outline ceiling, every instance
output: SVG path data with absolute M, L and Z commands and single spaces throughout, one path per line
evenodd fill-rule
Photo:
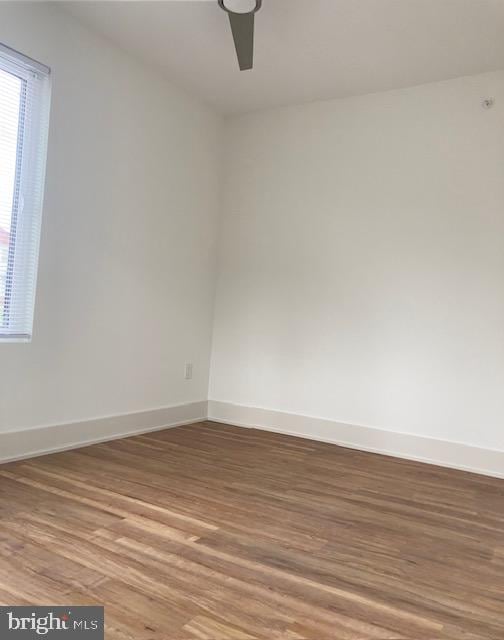
M 83 2 L 64 2 L 66 9 L 117 44 L 164 71 L 168 78 L 227 115 L 263 108 L 375 92 L 504 68 L 504 0 L 263 0 L 263 7 L 256 15 L 255 65 L 252 71 L 239 72 L 227 17 L 214 0 L 131 1 L 98 2 L 87 0 Z

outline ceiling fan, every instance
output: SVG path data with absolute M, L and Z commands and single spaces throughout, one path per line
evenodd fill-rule
M 229 20 L 233 37 L 240 70 L 247 70 L 252 69 L 253 65 L 254 35 L 254 25 L 255 13 L 261 8 L 262 0 L 252 0 L 255 6 L 245 11 L 236 10 L 243 4 L 243 0 L 239 3 L 235 0 L 218 0 L 219 6 L 228 13 Z

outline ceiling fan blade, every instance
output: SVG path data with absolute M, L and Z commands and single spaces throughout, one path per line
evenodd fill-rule
M 252 69 L 253 65 L 254 37 L 254 13 L 238 13 L 228 12 L 229 19 L 239 64 L 240 70 L 247 70 Z

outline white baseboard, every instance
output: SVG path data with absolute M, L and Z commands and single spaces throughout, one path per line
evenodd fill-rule
M 185 404 L 145 411 L 76 422 L 25 429 L 0 433 L 0 463 L 8 462 L 86 446 L 97 443 L 182 425 L 208 420 L 250 428 L 254 428 L 331 443 L 345 447 L 438 465 L 496 477 L 504 478 L 504 451 L 480 448 L 466 444 L 348 424 L 313 417 L 210 400 Z
M 8 462 L 86 446 L 92 444 L 201 421 L 207 419 L 207 401 L 195 402 L 145 411 L 62 424 L 31 428 L 0 433 L 0 463 Z
M 261 429 L 335 444 L 345 447 L 443 466 L 500 478 L 504 478 L 504 451 L 480 448 L 466 444 L 354 425 L 301 415 L 250 407 L 212 400 L 208 401 L 208 419 L 215 421 L 244 427 Z

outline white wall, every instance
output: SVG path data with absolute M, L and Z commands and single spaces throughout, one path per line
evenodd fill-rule
M 504 73 L 493 73 L 387 93 L 263 112 L 230 120 L 226 128 L 224 214 L 221 224 L 220 276 L 215 310 L 210 399 L 504 450 Z M 216 266 L 216 242 L 220 204 L 221 119 L 126 54 L 89 31 L 55 5 L 2 2 L 0 6 L 0 41 L 53 67 L 53 90 L 46 191 L 33 342 L 29 344 L 0 344 L 0 458 L 76 443 L 81 436 L 95 439 L 187 417 L 185 411 L 144 413 L 137 428 L 135 418 L 81 424 L 72 436 L 58 428 L 35 433 L 28 428 L 206 401 Z M 194 362 L 194 380 L 183 381 L 184 362 Z M 493 110 L 481 110 L 481 99 L 491 94 L 497 100 Z M 323 431 L 330 440 L 331 423 L 303 422 Z
M 233 119 L 227 129 L 225 203 L 210 385 L 211 400 L 293 413 L 504 450 L 504 73 L 499 72 L 373 95 L 262 112 Z M 480 107 L 483 97 L 495 96 L 496 106 L 487 112 Z
M 29 344 L 0 344 L 0 432 L 206 400 L 215 273 L 215 244 L 219 194 L 220 118 L 164 81 L 159 73 L 144 66 L 83 27 L 54 5 L 0 2 L 0 41 L 52 67 L 52 104 L 46 188 L 33 342 Z M 183 381 L 184 362 L 194 362 L 194 380 Z

